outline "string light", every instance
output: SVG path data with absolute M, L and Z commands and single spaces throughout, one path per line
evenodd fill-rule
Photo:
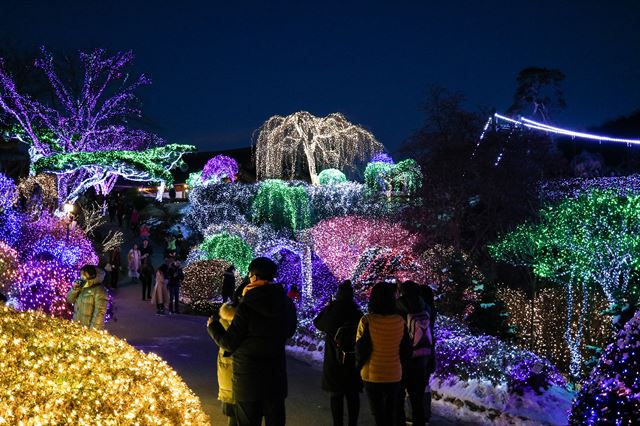
M 224 155 L 216 155 L 209 160 L 204 166 L 201 177 L 203 182 L 210 181 L 214 183 L 218 183 L 228 178 L 231 182 L 235 182 L 239 169 L 238 164 L 235 159 Z
M 256 169 L 257 179 L 274 178 L 294 179 L 299 176 L 305 167 L 312 184 L 319 184 L 317 171 L 330 168 L 335 168 L 355 175 L 357 171 L 356 163 L 366 161 L 373 155 L 384 151 L 384 146 L 376 140 L 373 134 L 361 127 L 350 122 L 341 113 L 333 113 L 323 117 L 317 117 L 304 110 L 284 117 L 277 115 L 270 118 L 258 129 L 255 146 Z
M 223 259 L 229 261 L 243 275 L 247 273 L 248 267 L 254 256 L 254 252 L 251 246 L 244 242 L 240 237 L 223 232 L 223 233 L 211 235 L 206 238 L 198 249 L 210 260 L 215 259 Z
M 573 404 L 569 420 L 569 425 L 630 425 L 637 424 L 640 407 L 640 311 L 637 311 L 632 319 L 627 322 L 624 327 L 617 335 L 615 341 L 607 347 L 596 367 L 586 380 Z
M 308 228 L 311 224 L 311 207 L 309 197 L 303 186 L 289 184 L 277 179 L 270 179 L 260 183 L 259 189 L 252 203 L 253 219 L 254 223 L 269 223 L 277 229 L 288 228 L 294 231 L 301 229 Z
M 48 424 L 71 425 L 126 424 L 132 423 L 198 425 L 209 424 L 209 419 L 203 412 L 199 400 L 171 367 L 157 355 L 140 352 L 124 341 L 106 333 L 88 329 L 73 322 L 56 319 L 37 312 L 18 313 L 5 306 L 0 306 L 0 364 L 2 368 L 0 402 L 0 424 Z
M 423 175 L 420 167 L 414 159 L 406 159 L 395 164 L 386 162 L 370 162 L 365 169 L 365 184 L 369 190 L 375 191 L 404 193 L 408 195 L 414 194 L 422 185 Z
M 331 185 L 343 183 L 347 181 L 347 179 L 344 173 L 337 169 L 325 169 L 320 172 L 318 176 L 319 184 L 322 185 Z
M 187 153 L 195 151 L 196 147 L 189 145 L 170 144 L 165 146 L 147 149 L 143 151 L 114 150 L 90 152 L 76 152 L 56 154 L 43 157 L 33 163 L 32 168 L 35 173 L 48 172 L 58 175 L 58 191 L 66 195 L 61 203 L 73 202 L 89 188 L 103 183 L 114 176 L 120 176 L 128 180 L 143 182 L 159 182 L 160 186 L 157 197 L 161 200 L 164 186 L 173 182 L 173 177 L 170 170 L 183 164 L 182 156 Z M 74 180 L 73 176 L 82 176 Z
M 184 272 L 185 278 L 181 286 L 180 297 L 182 302 L 188 305 L 201 301 L 208 301 L 221 298 L 222 294 L 222 285 L 225 271 L 231 266 L 231 262 L 220 259 L 212 259 L 210 260 L 200 260 L 192 262 L 184 268 Z

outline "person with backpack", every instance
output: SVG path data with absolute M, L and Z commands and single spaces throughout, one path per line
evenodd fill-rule
M 294 335 L 297 326 L 296 307 L 288 297 L 282 285 L 273 282 L 277 274 L 277 265 L 267 257 L 258 257 L 251 262 L 248 268 L 249 274 L 249 283 L 242 289 L 242 298 L 237 307 L 234 318 L 226 330 L 215 315 L 207 321 L 208 332 L 220 349 L 231 353 L 233 360 L 233 390 L 236 420 L 239 426 L 248 426 L 261 425 L 264 417 L 268 426 L 281 426 L 285 424 L 285 399 L 288 393 L 285 346 L 287 340 Z
M 428 285 L 420 285 L 419 290 L 421 297 L 425 303 L 426 307 L 430 314 L 430 322 L 432 341 L 432 348 L 431 355 L 428 356 L 427 367 L 427 376 L 426 381 L 427 385 L 425 391 L 425 421 L 428 422 L 431 416 L 431 400 L 432 396 L 429 384 L 430 376 L 435 372 L 436 366 L 436 336 L 434 327 L 437 319 L 437 312 L 435 306 L 435 300 L 432 288 Z
M 314 326 L 320 331 L 325 333 L 325 347 L 323 365 L 322 389 L 330 393 L 330 403 L 334 426 L 342 426 L 344 422 L 344 401 L 346 398 L 348 413 L 348 425 L 353 426 L 357 425 L 360 407 L 360 401 L 359 394 L 362 390 L 362 382 L 355 361 L 355 341 L 358 323 L 363 315 L 353 299 L 353 289 L 349 280 L 339 285 L 336 295 L 336 300 L 329 303 L 314 320 Z
M 398 314 L 396 309 L 395 286 L 387 283 L 378 283 L 372 289 L 370 296 L 368 307 L 369 312 L 361 318 L 358 326 L 356 338 L 356 360 L 364 385 L 376 426 L 391 426 L 397 418 L 398 402 L 398 394 L 400 390 L 402 378 L 402 361 L 411 355 L 411 344 L 403 318 Z
M 420 294 L 419 285 L 412 281 L 406 281 L 400 284 L 400 296 L 397 300 L 396 304 L 399 314 L 404 318 L 411 343 L 411 356 L 402 363 L 402 387 L 399 394 L 398 424 L 405 425 L 404 396 L 408 395 L 411 407 L 413 426 L 424 426 L 426 421 L 425 416 L 425 390 L 428 385 L 429 374 L 427 370 L 429 359 L 433 350 L 433 342 L 431 320 L 431 314 Z

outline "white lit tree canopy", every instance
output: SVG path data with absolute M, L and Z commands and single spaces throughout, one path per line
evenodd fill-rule
M 357 125 L 350 122 L 340 113 L 332 113 L 325 117 L 316 117 L 305 110 L 286 116 L 277 115 L 270 118 L 256 131 L 255 146 L 256 170 L 258 179 L 273 178 L 283 178 L 292 179 L 304 174 L 305 167 L 313 184 L 319 184 L 318 172 L 324 169 L 333 168 L 352 173 L 356 173 L 356 163 L 368 161 L 373 155 L 384 151 L 384 146 L 378 142 L 372 133 Z

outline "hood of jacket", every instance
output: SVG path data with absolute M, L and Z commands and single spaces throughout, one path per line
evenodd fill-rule
M 271 283 L 253 288 L 247 292 L 241 302 L 253 310 L 266 317 L 277 317 L 284 314 L 286 309 L 286 303 L 289 302 L 284 289 L 281 284 Z

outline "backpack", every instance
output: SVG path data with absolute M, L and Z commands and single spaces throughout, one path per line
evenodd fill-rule
M 407 314 L 407 326 L 408 332 L 412 345 L 412 358 L 432 355 L 433 339 L 431 331 L 431 316 L 428 310 L 413 314 Z
M 357 328 L 357 325 L 346 325 L 337 329 L 337 330 L 334 336 L 334 341 L 338 362 L 343 365 L 347 363 L 355 360 L 355 352 Z

